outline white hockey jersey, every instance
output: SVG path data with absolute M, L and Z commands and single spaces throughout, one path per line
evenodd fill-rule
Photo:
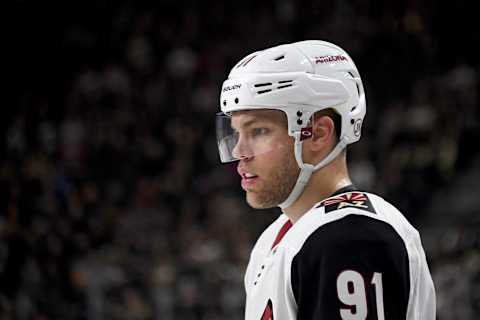
M 436 309 L 434 288 L 419 234 L 396 208 L 378 196 L 353 190 L 347 187 L 313 207 L 293 225 L 286 216 L 282 215 L 265 230 L 258 240 L 252 252 L 245 276 L 246 300 L 245 320 L 290 320 L 294 319 L 307 320 L 313 319 L 326 320 L 363 320 L 367 319 L 386 320 L 434 320 Z

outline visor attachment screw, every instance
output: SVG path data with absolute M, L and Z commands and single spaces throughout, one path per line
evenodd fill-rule
M 352 120 L 350 121 L 352 125 L 355 123 L 354 119 L 350 119 Z
M 303 123 L 304 122 L 300 119 L 298 119 L 297 122 L 298 125 L 302 125 Z
M 223 106 L 226 106 L 227 104 L 226 100 L 223 101 Z
M 239 97 L 235 98 L 234 102 L 236 103 L 234 104 L 238 104 L 239 100 L 238 98 Z
M 303 115 L 302 111 L 297 111 L 297 116 L 300 117 Z

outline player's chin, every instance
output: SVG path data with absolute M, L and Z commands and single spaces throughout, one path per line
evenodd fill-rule
M 248 192 L 247 190 L 246 196 L 246 200 L 250 207 L 254 208 L 255 209 L 266 209 L 273 208 L 278 206 L 278 203 L 274 203 L 273 201 L 264 199 L 265 198 L 261 196 L 261 194 L 254 192 Z

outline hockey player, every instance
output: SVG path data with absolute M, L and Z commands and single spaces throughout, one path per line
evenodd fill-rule
M 324 41 L 304 41 L 270 48 L 250 54 L 235 65 L 223 85 L 220 98 L 221 112 L 217 116 L 217 137 L 221 162 L 238 161 L 238 169 L 247 201 L 254 208 L 281 207 L 282 213 L 263 233 L 257 241 L 251 254 L 245 277 L 246 299 L 245 320 L 273 319 L 277 320 L 298 319 L 359 320 L 372 319 L 435 320 L 435 292 L 422 244 L 418 233 L 397 209 L 379 196 L 356 189 L 349 177 L 346 159 L 346 146 L 359 140 L 366 107 L 364 88 L 358 71 L 350 56 L 340 47 Z

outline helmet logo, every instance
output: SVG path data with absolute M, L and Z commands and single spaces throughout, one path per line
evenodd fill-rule
M 361 135 L 362 121 L 363 123 L 362 119 L 357 119 L 356 121 L 355 119 L 354 126 L 354 135 L 358 137 Z
M 306 139 L 309 139 L 313 135 L 312 131 L 312 127 L 308 127 L 306 128 L 302 128 L 301 131 L 300 141 L 302 141 Z
M 243 60 L 238 64 L 236 68 L 243 67 L 245 67 L 250 61 L 254 59 L 257 55 L 253 55 L 250 57 L 248 57 Z
M 316 64 L 323 63 L 321 64 L 326 63 L 340 61 L 347 61 L 347 59 L 345 56 L 341 55 L 328 55 L 324 56 L 316 56 L 315 58 L 315 62 Z

